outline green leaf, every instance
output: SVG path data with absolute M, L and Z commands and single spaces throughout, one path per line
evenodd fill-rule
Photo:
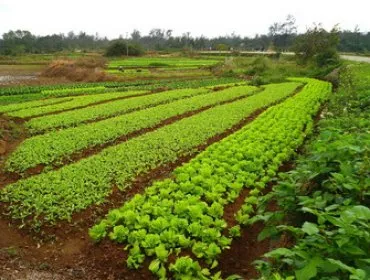
M 234 275 L 236 274 L 228 276 L 225 280 L 243 280 L 244 278 L 238 275 Z
M 209 268 L 212 269 L 213 269 L 218 266 L 218 261 L 216 260 L 215 259 L 212 263 L 211 267 Z
M 302 230 L 309 235 L 317 234 L 319 231 L 319 230 L 316 224 L 311 223 L 309 222 L 305 222 L 302 227 Z
M 97 242 L 101 240 L 105 237 L 107 233 L 106 230 L 107 226 L 105 222 L 100 222 L 102 223 L 97 224 L 91 228 L 89 230 L 89 235 L 93 240 Z
M 331 263 L 335 265 L 341 269 L 349 272 L 352 273 L 356 270 L 355 269 L 347 265 L 339 260 L 335 260 L 335 259 L 328 258 L 327 260 Z
M 307 280 L 311 279 L 317 275 L 317 266 L 318 266 L 322 263 L 322 259 L 318 257 L 315 257 L 309 261 L 302 269 L 298 270 L 295 271 L 295 273 L 297 280 Z
M 155 274 L 159 269 L 160 268 L 160 264 L 161 264 L 160 260 L 156 259 L 152 261 L 149 266 L 149 270 L 153 273 Z
M 263 229 L 258 236 L 258 241 L 261 241 L 267 238 L 274 236 L 278 234 L 278 231 L 276 227 L 274 226 L 268 226 Z
M 285 248 L 278 248 L 263 255 L 269 258 L 278 258 L 283 256 L 284 257 L 289 257 L 294 256 L 294 252 L 292 250 Z
M 158 259 L 162 261 L 166 261 L 168 257 L 169 253 L 168 251 L 163 244 L 161 244 L 155 248 L 155 253 Z
M 345 211 L 345 213 L 350 213 L 354 215 L 357 219 L 370 220 L 370 210 L 369 208 L 362 205 L 357 205 Z

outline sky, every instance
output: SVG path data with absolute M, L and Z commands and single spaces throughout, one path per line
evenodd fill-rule
M 90 34 L 98 33 L 101 37 L 106 36 L 111 39 L 129 34 L 136 28 L 143 34 L 148 34 L 152 28 L 173 29 L 173 35 L 180 35 L 186 32 L 190 32 L 191 36 L 198 36 L 215 37 L 234 33 L 243 36 L 254 36 L 258 34 L 266 34 L 270 25 L 275 22 L 282 22 L 288 14 L 292 14 L 296 19 L 299 32 L 303 32 L 314 23 L 322 23 L 324 28 L 331 29 L 335 24 L 340 23 L 341 29 L 353 30 L 357 24 L 362 32 L 370 32 L 370 0 L 354 0 L 350 1 L 336 0 L 312 0 L 308 1 L 290 0 L 258 0 L 252 1 L 244 0 L 231 0 L 225 1 L 213 0 L 184 0 L 180 1 L 170 0 L 63 0 L 56 1 L 49 0 L 0 0 L 0 34 L 17 29 L 27 30 L 36 35 L 42 35 L 84 31 Z

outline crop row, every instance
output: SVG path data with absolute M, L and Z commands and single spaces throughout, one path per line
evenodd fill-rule
M 370 81 L 370 66 L 358 64 L 341 68 L 338 91 L 330 99 L 317 128 L 318 134 L 304 148 L 305 153 L 295 162 L 295 168 L 287 173 L 280 173 L 278 182 L 268 194 L 259 198 L 256 214 L 249 220 L 248 225 L 261 220 L 266 226 L 261 237 L 279 237 L 286 232 L 292 237 L 292 246 L 285 248 L 276 248 L 260 258 L 258 268 L 266 279 L 273 277 L 271 271 L 280 279 L 296 278 L 297 279 L 370 279 L 369 261 L 370 255 L 370 209 L 369 205 L 370 171 L 369 145 L 370 109 L 366 104 L 369 99 Z M 278 205 L 277 210 L 272 212 L 266 207 L 272 201 Z M 294 221 L 289 217 L 295 217 Z
M 113 82 L 86 83 L 63 84 L 59 85 L 28 86 L 8 87 L 4 87 L 0 88 L 0 96 L 23 95 L 40 93 L 44 92 L 44 95 L 51 96 L 58 96 L 64 93 L 63 90 L 70 90 L 74 91 L 78 89 L 83 89 L 99 87 L 111 88 L 115 88 L 137 86 L 141 86 L 153 84 L 158 84 L 158 80 L 141 80 L 137 81 Z M 161 80 L 160 83 L 164 84 L 173 83 L 173 79 L 166 80 Z M 224 80 L 233 80 L 237 81 L 239 79 L 231 78 L 221 78 Z M 174 82 L 182 83 L 183 81 L 179 80 Z M 215 83 L 219 79 L 213 79 Z M 225 83 L 221 81 L 220 83 Z
M 163 82 L 156 84 L 152 84 L 144 85 L 137 87 L 138 89 L 143 90 L 154 90 L 160 88 L 172 89 L 191 88 L 206 87 L 219 86 L 223 86 L 242 85 L 246 82 L 236 78 L 229 77 L 227 78 L 218 78 L 214 79 L 206 78 L 190 80 L 176 81 L 167 83 Z M 128 87 L 129 90 L 133 87 Z
M 54 222 L 59 219 L 70 219 L 72 214 L 93 204 L 102 203 L 112 190 L 112 186 L 116 184 L 121 189 L 127 187 L 136 176 L 164 164 L 176 161 L 179 156 L 195 153 L 197 146 L 203 144 L 210 138 L 225 131 L 249 116 L 255 111 L 271 104 L 291 94 L 292 86 L 288 85 L 287 92 L 276 95 L 262 92 L 247 98 L 226 104 L 217 106 L 190 117 L 182 119 L 174 123 L 104 150 L 98 154 L 64 167 L 58 170 L 34 176 L 9 185 L 1 191 L 0 201 L 6 202 L 13 217 L 23 219 L 33 215 L 35 226 L 39 222 Z
M 272 107 L 238 132 L 212 145 L 188 163 L 176 169 L 173 174 L 172 179 L 156 182 L 146 190 L 144 194 L 138 194 L 120 208 L 110 211 L 106 218 L 90 230 L 90 236 L 97 241 L 107 236 L 116 243 L 126 243 L 129 250 L 127 265 L 131 268 L 138 268 L 148 256 L 154 258 L 148 268 L 161 279 L 166 279 L 166 263 L 170 255 L 178 254 L 184 249 L 192 252 L 195 257 L 203 259 L 210 269 L 217 266 L 217 258 L 222 251 L 230 246 L 232 237 L 240 234 L 238 226 L 230 228 L 228 234 L 224 234 L 227 224 L 223 217 L 225 204 L 235 201 L 243 187 L 256 187 L 252 192 L 261 190 L 276 172 L 283 161 L 288 159 L 305 138 L 305 131 L 312 122 L 312 118 L 332 89 L 329 83 L 308 79 L 298 80 L 308 83 L 301 92 L 279 105 Z M 209 270 L 199 268 L 187 279 L 208 279 Z M 180 279 L 186 275 L 175 275 L 175 279 Z
M 54 96 L 56 95 L 61 96 L 66 94 L 69 95 L 74 95 L 84 93 L 91 93 L 104 92 L 107 88 L 103 86 L 96 86 L 92 87 L 74 88 L 50 89 L 52 90 L 42 90 L 41 93 L 46 96 Z
M 44 91 L 45 95 L 50 96 L 54 95 L 54 93 L 56 97 L 58 95 L 58 91 L 62 90 L 67 89 L 72 91 L 77 89 L 101 87 L 111 88 L 128 86 L 141 85 L 152 83 L 154 81 L 132 81 L 128 82 L 111 82 L 89 83 L 80 83 L 70 84 L 54 85 L 32 86 L 6 87 L 0 88 L 0 96 L 20 95 L 29 94 L 41 93 Z
M 113 60 L 109 62 L 108 68 L 116 68 L 120 66 L 129 67 L 191 67 L 208 66 L 216 64 L 222 60 L 210 59 L 188 59 L 182 58 L 180 59 L 175 57 L 173 58 L 167 57 L 169 58 L 149 58 L 145 57 L 143 58 L 121 59 L 117 60 Z
M 54 104 L 61 103 L 73 100 L 73 97 L 64 97 L 62 98 L 56 98 L 46 99 L 36 100 L 25 102 L 18 103 L 6 105 L 0 107 L 0 113 L 5 113 L 20 110 L 36 107 L 44 106 Z
M 242 82 L 240 79 L 232 78 L 221 78 L 213 79 L 207 78 L 188 80 L 179 79 L 177 80 L 172 78 L 171 80 L 152 80 L 129 82 L 114 82 L 101 84 L 96 82 L 95 87 L 105 87 L 105 91 L 98 91 L 94 90 L 84 91 L 88 88 L 93 89 L 93 84 L 86 84 L 85 88 L 74 87 L 74 85 L 70 85 L 70 87 L 58 89 L 53 89 L 43 90 L 45 93 L 41 93 L 41 89 L 35 93 L 24 94 L 24 93 L 9 95 L 1 95 L 1 87 L 0 90 L 0 105 L 4 105 L 24 102 L 52 97 L 62 97 L 76 95 L 88 94 L 92 92 L 96 94 L 101 93 L 116 91 L 150 90 L 154 90 L 160 88 L 172 89 L 189 88 L 193 88 L 230 83 Z
M 22 171 L 39 164 L 49 164 L 89 147 L 112 141 L 122 136 L 144 128 L 148 128 L 158 124 L 165 119 L 208 106 L 217 104 L 221 102 L 253 94 L 258 89 L 250 86 L 242 86 L 240 87 L 235 87 L 220 91 L 184 99 L 138 111 L 97 122 L 35 136 L 25 140 L 7 160 L 6 167 L 9 171 Z M 284 85 L 273 87 L 278 91 L 287 89 Z
M 69 97 L 62 98 L 67 101 L 63 102 L 59 102 L 60 98 L 55 98 L 51 99 L 41 100 L 38 105 L 36 100 L 30 102 L 31 107 L 25 107 L 27 108 L 17 110 L 7 113 L 8 116 L 23 118 L 27 118 L 45 114 L 49 113 L 58 112 L 65 110 L 77 108 L 104 101 L 108 101 L 125 97 L 136 96 L 141 95 L 145 93 L 145 91 L 129 91 L 125 92 L 117 92 L 101 94 L 90 95 L 73 97 L 72 99 L 68 101 Z M 20 103 L 19 108 L 27 106 L 27 103 Z M 48 104 L 44 106 L 45 102 L 52 102 L 53 100 L 55 104 Z M 17 105 L 8 105 L 7 107 L 17 108 Z
M 30 129 L 31 132 L 39 132 L 54 128 L 76 126 L 84 122 L 102 118 L 107 118 L 122 114 L 135 110 L 157 105 L 168 102 L 184 98 L 207 93 L 209 90 L 205 88 L 199 88 L 197 89 L 187 89 L 173 90 L 154 94 L 147 96 L 141 96 L 129 99 L 113 101 L 102 104 L 92 106 L 73 111 L 64 112 L 53 115 L 40 117 L 32 119 L 26 123 L 26 127 Z
M 162 67 L 161 71 L 141 71 L 139 72 L 127 70 L 123 71 L 112 69 L 114 70 L 108 70 L 108 74 L 119 75 L 120 77 L 131 78 L 135 78 L 139 77 L 152 78 L 154 77 L 159 78 L 174 78 L 187 77 L 185 78 L 194 77 L 206 77 L 211 75 L 212 74 L 210 70 L 206 69 L 185 69 L 169 68 L 163 69 Z M 168 71 L 169 69 L 173 69 L 175 71 Z

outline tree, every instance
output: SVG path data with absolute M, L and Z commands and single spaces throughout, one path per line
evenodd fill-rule
M 169 39 L 173 36 L 172 35 L 173 30 L 172 29 L 168 29 L 166 32 L 166 38 Z
M 288 15 L 286 18 L 285 22 L 278 23 L 276 22 L 272 24 L 269 28 L 269 35 L 270 37 L 271 35 L 274 46 L 278 52 L 282 51 L 283 50 L 287 50 L 291 44 L 293 39 L 295 36 L 297 32 L 296 21 L 295 17 L 292 15 Z
M 331 31 L 327 32 L 320 24 L 307 29 L 306 33 L 299 36 L 296 40 L 294 46 L 294 50 L 296 55 L 300 62 L 305 63 L 311 61 L 315 62 L 319 66 L 323 66 L 331 64 L 335 64 L 339 62 L 339 57 L 337 51 L 337 47 L 339 43 L 339 29 L 337 25 L 333 27 Z
M 217 44 L 215 48 L 217 49 L 215 50 L 221 51 L 225 51 L 229 50 L 229 46 L 225 44 L 219 43 L 221 44 Z
M 138 42 L 140 40 L 141 36 L 141 34 L 139 30 L 136 29 L 135 28 L 131 34 L 131 38 L 134 42 Z
M 127 50 L 129 56 L 138 56 L 143 54 L 143 50 L 141 46 L 137 43 L 131 43 L 129 44 L 125 41 L 119 39 L 114 41 L 110 44 L 106 50 L 105 55 L 108 56 L 120 56 L 127 55 Z

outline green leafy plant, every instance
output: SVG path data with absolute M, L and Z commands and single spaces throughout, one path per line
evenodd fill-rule
M 297 160 L 296 168 L 290 172 L 279 174 L 279 181 L 271 193 L 259 199 L 257 214 L 249 222 L 263 221 L 267 226 L 260 234 L 260 239 L 273 235 L 288 234 L 295 239 L 295 244 L 290 248 L 278 248 L 265 254 L 268 260 L 255 262 L 265 280 L 271 277 L 302 280 L 317 279 L 354 279 L 363 280 L 369 278 L 370 216 L 369 200 L 370 174 L 369 148 L 370 138 L 368 133 L 369 121 L 369 108 L 363 98 L 368 95 L 370 67 L 362 65 L 345 68 L 341 75 L 339 92 L 330 99 L 326 111 L 318 125 L 319 134 L 305 147 L 306 153 Z M 270 200 L 274 200 L 279 204 L 280 211 L 268 212 L 265 207 Z
M 246 198 L 246 205 L 241 208 L 250 214 L 241 213 L 242 217 L 251 217 L 258 203 L 258 198 L 266 184 L 275 174 L 281 163 L 294 154 L 294 150 L 302 143 L 306 135 L 305 129 L 313 121 L 312 116 L 318 111 L 320 103 L 326 99 L 332 88 L 328 83 L 310 79 L 295 79 L 307 83 L 300 93 L 278 105 L 269 109 L 249 124 L 236 133 L 211 146 L 184 165 L 175 169 L 172 178 L 157 182 L 146 189 L 144 194 L 136 196 L 117 210 L 126 213 L 135 212 L 137 218 L 135 224 L 127 224 L 124 220 L 119 223 L 130 228 L 130 232 L 135 232 L 141 216 L 151 215 L 151 220 L 144 228 L 148 234 L 161 234 L 161 244 L 169 251 L 180 254 L 184 248 L 190 248 L 193 255 L 197 258 L 203 259 L 208 268 L 204 270 L 189 257 L 177 257 L 176 264 L 171 264 L 169 269 L 174 275 L 175 279 L 187 278 L 194 279 L 220 279 L 221 274 L 209 275 L 209 269 L 215 268 L 218 264 L 217 259 L 222 251 L 230 247 L 231 239 L 224 235 L 227 225 L 223 218 L 223 209 L 227 203 L 234 201 L 242 189 L 244 185 L 252 189 L 251 196 Z M 240 234 L 240 226 L 230 229 L 235 237 Z M 158 271 L 160 267 L 159 262 L 152 262 L 152 271 Z M 136 239 L 128 240 L 128 248 L 134 246 Z M 143 250 L 147 256 L 152 256 L 152 252 Z M 251 104 L 252 96 L 247 103 Z M 112 223 L 110 227 L 116 226 Z M 165 263 L 165 258 L 161 262 Z

